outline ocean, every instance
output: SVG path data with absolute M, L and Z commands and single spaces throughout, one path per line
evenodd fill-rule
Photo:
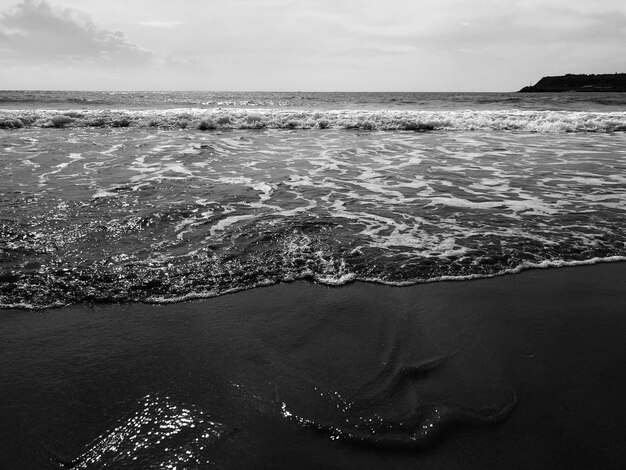
M 43 308 L 82 302 L 170 302 L 211 296 L 303 278 L 336 286 L 357 280 L 395 285 L 499 275 L 531 268 L 623 260 L 626 256 L 626 98 L 621 94 L 371 93 L 3 92 L 0 96 L 1 149 L 0 230 L 2 244 L 0 302 L 3 307 Z
M 470 311 L 496 325 L 496 307 L 470 295 L 476 280 L 504 277 L 489 294 L 503 303 L 503 315 L 516 310 L 513 284 L 522 271 L 626 261 L 626 98 L 625 94 L 198 92 L 103 92 L 1 91 L 0 100 L 0 315 L 4 323 L 2 414 L 1 438 L 12 443 L 0 456 L 11 468 L 128 468 L 367 468 L 408 468 L 416 455 L 451 434 L 471 444 L 475 425 L 500 424 L 515 415 L 522 393 L 491 355 L 472 339 L 478 327 L 464 314 L 462 298 L 472 299 Z M 426 454 L 420 468 L 460 468 Z M 524 301 L 548 318 L 551 314 L 528 288 Z M 534 358 L 525 346 L 510 356 Z M 473 368 L 473 379 L 459 364 Z

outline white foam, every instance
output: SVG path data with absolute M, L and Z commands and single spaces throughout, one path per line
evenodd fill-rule
M 258 109 L 254 110 L 233 108 L 223 109 L 180 108 L 159 110 L 64 110 L 66 114 L 75 113 L 78 117 L 64 127 L 117 126 L 120 120 L 125 120 L 130 127 L 155 127 L 181 129 L 181 119 L 187 122 L 187 129 L 196 129 L 204 122 L 211 122 L 211 128 L 220 129 L 295 128 L 302 129 L 321 128 L 333 128 L 375 130 L 429 130 L 433 129 L 452 130 L 507 130 L 550 133 L 626 130 L 626 112 L 523 111 L 519 110 L 477 111 L 408 111 L 312 110 Z M 54 109 L 24 110 L 5 110 L 0 110 L 0 120 L 21 120 L 26 126 L 39 127 L 49 127 L 52 118 L 62 112 Z M 249 143 L 232 139 L 227 144 L 236 147 L 245 147 Z
M 510 199 L 501 201 L 494 201 L 476 202 L 451 196 L 447 197 L 438 196 L 430 198 L 429 205 L 435 205 L 440 204 L 452 207 L 480 209 L 484 209 L 503 208 L 511 210 L 514 212 L 520 212 L 529 211 L 538 214 L 555 214 L 559 212 L 557 208 L 549 206 L 536 199 L 523 200 L 523 201 Z
M 115 192 L 109 191 L 105 189 L 100 189 L 91 197 L 94 199 L 100 198 L 113 197 L 117 196 L 119 195 Z
M 357 278 L 358 281 L 401 287 L 437 282 L 456 281 L 464 281 L 493 278 L 505 275 L 518 274 L 526 270 L 537 269 L 542 269 L 559 268 L 592 265 L 603 263 L 622 262 L 626 262 L 626 256 L 611 256 L 609 257 L 595 257 L 590 259 L 573 261 L 559 260 L 545 260 L 537 263 L 529 262 L 524 262 L 513 268 L 504 269 L 498 272 L 490 274 L 477 274 L 453 276 L 442 276 L 426 279 L 399 281 L 391 281 L 377 277 L 363 278 Z
M 215 236 L 219 232 L 226 230 L 230 226 L 242 220 L 245 220 L 254 218 L 257 216 L 254 214 L 248 214 L 246 215 L 242 215 L 230 216 L 220 220 L 214 225 L 211 227 L 210 232 L 211 236 Z

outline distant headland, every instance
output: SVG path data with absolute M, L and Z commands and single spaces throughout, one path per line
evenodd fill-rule
M 561 76 L 550 76 L 544 77 L 534 85 L 522 88 L 519 92 L 564 92 L 568 91 L 581 92 L 626 92 L 626 73 L 616 73 L 614 74 L 569 74 Z

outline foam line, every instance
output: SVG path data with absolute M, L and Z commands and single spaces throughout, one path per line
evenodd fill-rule
M 515 110 L 481 111 L 416 111 L 390 110 L 378 111 L 336 110 L 228 109 L 181 108 L 160 110 L 59 110 L 49 109 L 27 110 L 0 110 L 0 128 L 9 129 L 26 127 L 59 128 L 70 127 L 145 128 L 215 130 L 224 129 L 323 129 L 428 131 L 433 130 L 506 130 L 553 133 L 576 132 L 605 132 L 626 130 L 626 112 L 523 111 Z

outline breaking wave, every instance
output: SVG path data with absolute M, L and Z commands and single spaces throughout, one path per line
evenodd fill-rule
M 232 129 L 328 129 L 399 131 L 419 131 L 442 130 L 446 131 L 481 130 L 499 130 L 550 133 L 579 132 L 609 132 L 626 130 L 626 112 L 523 111 L 513 110 L 485 111 L 416 111 L 394 110 L 381 111 L 333 110 L 231 109 L 208 109 L 192 108 L 190 109 L 134 110 L 119 109 L 69 110 L 38 109 L 34 110 L 0 110 L 0 128 L 8 129 L 29 128 L 75 128 L 79 127 L 185 129 L 209 130 Z

